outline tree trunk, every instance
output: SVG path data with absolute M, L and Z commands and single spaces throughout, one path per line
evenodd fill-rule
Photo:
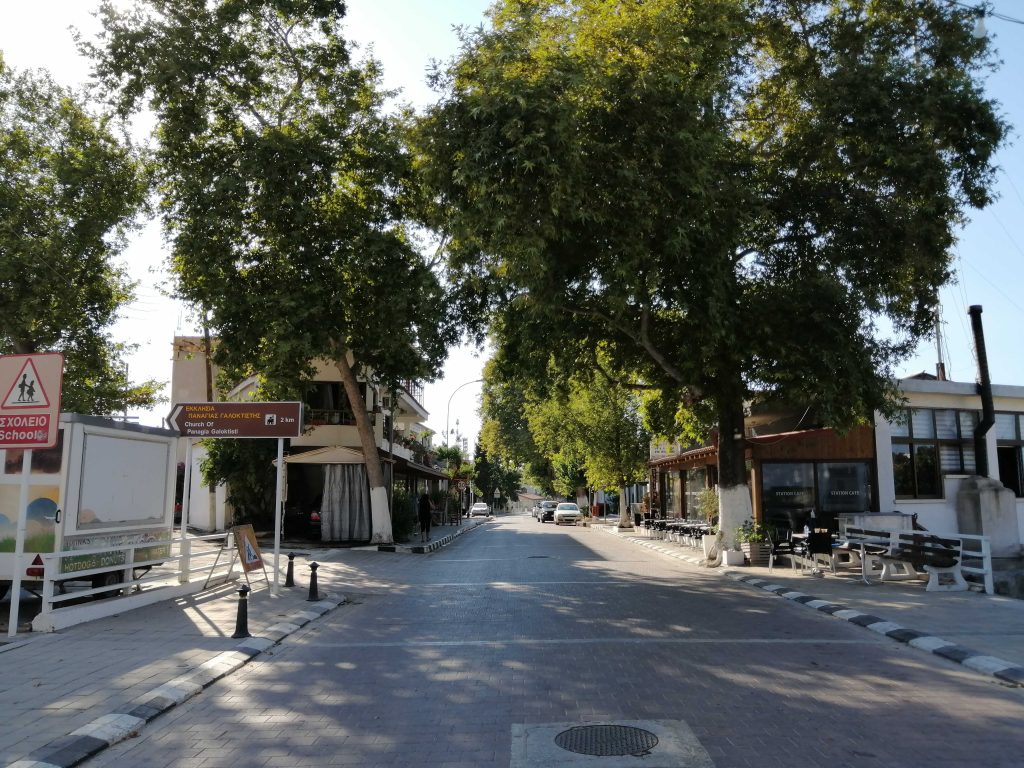
M 634 529 L 633 519 L 626 501 L 626 489 L 624 480 L 620 480 L 619 489 L 619 516 L 618 529 Z
M 341 348 L 335 361 L 355 419 L 364 457 L 370 490 L 371 508 L 371 543 L 380 544 L 393 544 L 393 530 L 384 475 L 372 427 L 366 407 L 366 403 L 353 370 L 348 361 L 347 351 Z
M 724 395 L 718 399 L 718 422 L 719 426 L 718 449 L 719 495 L 719 529 L 722 534 L 722 548 L 731 549 L 735 542 L 735 530 L 752 517 L 752 507 L 746 469 L 744 431 L 744 416 L 742 394 Z M 733 392 L 742 392 L 739 388 Z

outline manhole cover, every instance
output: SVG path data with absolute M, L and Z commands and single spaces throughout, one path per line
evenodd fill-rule
M 636 756 L 646 754 L 658 744 L 658 737 L 649 731 L 634 727 L 614 725 L 590 725 L 571 728 L 558 734 L 555 738 L 556 745 L 564 749 L 575 753 L 596 756 Z

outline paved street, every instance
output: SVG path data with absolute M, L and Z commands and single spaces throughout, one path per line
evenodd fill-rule
M 1005 688 L 955 664 L 589 528 L 555 528 L 523 517 L 495 520 L 428 557 L 347 551 L 325 567 L 349 601 L 144 728 L 141 735 L 111 747 L 86 763 L 91 768 L 165 766 L 391 766 L 666 765 L 953 768 L 970 765 L 1019 766 L 1024 745 L 1024 689 Z M 539 734 L 587 723 L 638 724 L 644 733 L 661 733 L 661 743 L 642 758 L 593 757 L 550 746 Z M 690 751 L 685 758 L 659 753 L 674 732 Z

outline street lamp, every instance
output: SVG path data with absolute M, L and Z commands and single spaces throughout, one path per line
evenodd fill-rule
M 449 435 L 449 427 L 450 405 L 453 397 L 460 389 L 471 384 L 482 382 L 484 379 L 477 379 L 475 380 L 467 381 L 457 387 L 450 395 L 446 408 L 445 442 L 445 446 L 448 447 Z

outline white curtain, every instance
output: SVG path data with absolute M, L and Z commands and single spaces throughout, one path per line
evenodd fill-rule
M 371 531 L 371 520 L 369 486 L 364 464 L 331 464 L 324 466 L 324 488 L 321 509 L 321 537 L 323 542 L 352 541 L 366 541 L 370 539 Z

